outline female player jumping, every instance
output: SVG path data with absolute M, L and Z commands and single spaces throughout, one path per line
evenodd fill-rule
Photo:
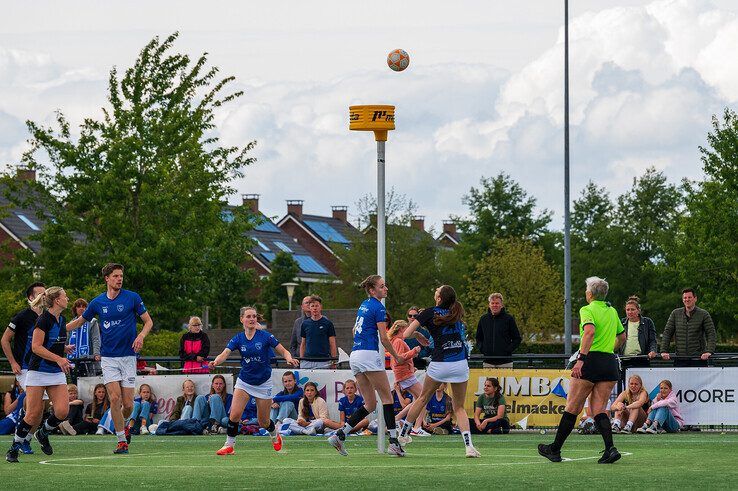
M 46 390 L 53 405 L 53 411 L 44 424 L 39 427 L 34 436 L 40 444 L 43 452 L 47 455 L 54 453 L 47 436 L 67 418 L 69 405 L 66 375 L 70 369 L 70 363 L 65 354 L 66 330 L 66 320 L 61 314 L 67 307 L 68 297 L 61 287 L 51 287 L 35 298 L 31 304 L 31 308 L 43 307 L 44 311 L 39 315 L 32 333 L 30 360 L 25 380 L 26 388 L 26 414 L 16 428 L 13 442 L 6 455 L 6 461 L 13 463 L 18 463 L 18 455 L 22 443 L 30 438 L 29 433 L 32 427 L 41 424 L 44 405 L 43 397 Z
M 383 353 L 379 349 L 379 341 L 397 363 L 401 364 L 405 361 L 398 355 L 387 336 L 387 315 L 385 307 L 381 302 L 387 295 L 388 289 L 383 278 L 378 275 L 370 275 L 360 285 L 370 297 L 359 306 L 354 329 L 354 342 L 349 362 L 365 403 L 353 413 L 346 424 L 327 440 L 344 456 L 348 455 L 344 445 L 346 435 L 375 409 L 377 403 L 375 391 L 379 393 L 382 402 L 384 420 L 390 434 L 390 444 L 388 452 L 391 456 L 404 457 L 404 451 L 398 440 L 394 414 L 394 405 L 389 383 L 385 370 Z
M 407 338 L 413 335 L 419 326 L 423 326 L 429 331 L 434 342 L 434 347 L 423 384 L 423 390 L 421 395 L 412 406 L 399 436 L 407 437 L 420 413 L 441 384 L 446 383 L 451 386 L 453 410 L 465 444 L 467 457 L 474 458 L 482 456 L 472 445 L 468 416 L 464 408 L 464 403 L 469 375 L 464 327 L 461 321 L 464 314 L 463 306 L 457 301 L 456 292 L 451 286 L 443 285 L 435 291 L 435 307 L 423 310 L 409 325 L 404 335 Z
M 227 429 L 227 437 L 225 445 L 215 453 L 219 455 L 227 455 L 234 454 L 234 444 L 242 414 L 251 396 L 256 400 L 258 423 L 270 433 L 274 449 L 279 452 L 282 447 L 282 438 L 277 432 L 274 422 L 269 418 L 273 386 L 271 379 L 270 351 L 272 347 L 276 353 L 284 358 L 288 365 L 295 367 L 299 364 L 273 335 L 259 328 L 257 310 L 252 307 L 242 307 L 240 317 L 244 330 L 230 340 L 226 348 L 208 365 L 213 368 L 223 363 L 233 350 L 238 350 L 241 357 L 241 368 L 235 385 Z

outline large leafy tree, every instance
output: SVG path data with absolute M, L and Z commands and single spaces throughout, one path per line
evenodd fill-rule
M 244 210 L 233 210 L 233 220 L 222 220 L 223 201 L 232 191 L 228 182 L 242 175 L 242 168 L 254 161 L 247 155 L 255 142 L 246 142 L 242 147 L 222 146 L 215 134 L 215 110 L 243 94 L 228 89 L 234 77 L 218 78 L 218 68 L 208 66 L 206 53 L 196 59 L 173 51 L 176 33 L 163 40 L 155 38 L 143 48 L 133 66 L 120 73 L 115 67 L 109 74 L 108 104 L 99 119 L 87 118 L 74 132 L 67 118 L 58 111 L 54 127 L 28 121 L 31 149 L 23 156 L 23 165 L 40 170 L 40 180 L 34 192 L 15 193 L 15 199 L 48 211 L 53 218 L 38 236 L 42 251 L 21 265 L 38 272 L 43 280 L 77 290 L 100 281 L 99 268 L 108 261 L 122 262 L 126 268 L 126 285 L 140 292 L 158 325 L 172 327 L 182 318 L 199 311 L 206 304 L 227 316 L 236 317 L 246 291 L 254 285 L 252 274 L 240 267 L 250 245 L 243 235 L 250 225 Z
M 674 249 L 677 272 L 683 284 L 697 288 L 701 307 L 709 311 L 716 322 L 719 334 L 725 339 L 735 339 L 738 334 L 738 118 L 735 111 L 726 108 L 722 118 L 713 117 L 713 129 L 707 138 L 707 145 L 700 148 L 706 179 L 699 183 L 687 183 L 686 214 L 681 224 L 681 231 Z
M 524 339 L 550 340 L 557 335 L 563 334 L 563 292 L 560 274 L 545 259 L 543 249 L 527 241 L 514 238 L 499 239 L 489 254 L 477 262 L 468 280 L 468 289 L 463 298 L 467 314 L 465 318 L 468 328 L 468 336 L 473 339 L 475 334 L 478 320 L 487 311 L 489 294 L 493 292 L 503 293 L 507 311 L 513 315 Z

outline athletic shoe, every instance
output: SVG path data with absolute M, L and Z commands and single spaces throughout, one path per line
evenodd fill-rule
M 72 426 L 69 422 L 70 421 L 64 421 L 62 422 L 61 422 L 58 428 L 60 432 L 64 435 L 68 435 L 75 436 L 76 432 Z
M 614 446 L 608 449 L 604 450 L 602 457 L 598 461 L 598 463 L 603 464 L 610 464 L 615 462 L 621 458 L 621 455 Z
M 124 432 L 126 440 L 126 443 L 129 444 L 131 443 L 131 432 L 130 427 L 126 426 L 125 425 Z
M 23 454 L 31 455 L 35 453 L 34 452 L 31 447 L 30 441 L 26 440 L 24 440 L 20 445 L 21 450 Z
M 538 454 L 548 459 L 552 462 L 561 462 L 562 460 L 560 453 L 553 450 L 550 444 L 538 444 Z
M 105 433 L 103 428 L 99 426 L 95 434 L 98 435 L 104 435 Z
M 467 446 L 466 449 L 466 457 L 469 458 L 480 458 L 481 456 L 480 452 L 474 447 L 472 446 Z
M 227 434 L 227 429 L 224 427 L 219 427 L 217 433 L 223 435 Z
M 645 429 L 645 432 L 651 434 L 655 434 L 659 433 L 659 427 L 658 423 L 653 423 L 651 426 Z
M 621 432 L 621 428 L 620 425 L 616 424 L 614 424 L 611 426 L 611 430 L 613 434 L 616 434 Z
M 431 433 L 428 432 L 422 428 L 419 428 L 417 431 L 413 432 L 411 430 L 411 434 L 414 435 L 423 437 L 427 437 L 432 436 Z
M 391 456 L 403 457 L 405 456 L 405 452 L 399 442 L 397 443 L 390 443 L 388 450 L 388 454 Z
M 278 452 L 281 451 L 282 447 L 282 443 L 283 443 L 281 435 L 277 434 L 277 436 L 273 438 L 272 439 L 272 443 L 274 450 Z
M 53 455 L 53 449 L 50 443 L 48 438 L 49 434 L 43 423 L 35 433 L 34 436 L 39 443 L 44 454 L 49 455 Z
M 235 454 L 235 450 L 232 446 L 224 445 L 223 447 L 216 452 L 216 455 L 222 456 L 227 455 L 231 455 Z
M 146 425 L 142 425 L 140 430 L 140 434 L 143 435 L 149 434 L 149 431 Z
M 641 427 L 636 430 L 638 432 L 636 433 L 644 434 L 647 432 L 648 426 L 648 425 L 644 423 Z
M 129 453 L 128 448 L 128 443 L 126 442 L 118 442 L 116 449 L 112 452 L 115 454 L 127 454 Z
M 336 449 L 341 456 L 348 456 L 348 453 L 345 448 L 344 443 L 337 435 L 333 435 L 328 438 L 328 442 Z
M 217 434 L 220 426 L 216 423 L 213 423 L 208 429 L 209 433 L 212 434 Z
M 620 430 L 620 434 L 631 434 L 632 432 L 632 426 L 630 427 L 627 426 Z
M 413 442 L 412 437 L 408 435 L 409 436 L 399 436 L 398 439 L 399 443 L 403 446 Z
M 6 461 L 10 463 L 19 463 L 18 457 L 21 447 L 20 443 L 14 441 L 11 445 L 10 449 L 6 452 Z
M 317 433 L 316 429 L 313 427 L 308 427 L 304 432 L 304 434 L 311 436 L 315 436 Z

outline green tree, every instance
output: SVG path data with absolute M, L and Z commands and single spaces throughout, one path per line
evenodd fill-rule
M 485 256 L 493 247 L 496 239 L 512 237 L 536 242 L 547 233 L 547 227 L 551 220 L 552 213 L 547 210 L 536 212 L 536 199 L 529 196 L 523 188 L 507 174 L 501 173 L 493 178 L 481 178 L 479 188 L 471 188 L 468 194 L 463 197 L 463 203 L 469 207 L 470 219 L 458 218 L 458 225 L 463 235 L 462 250 L 465 250 L 470 258 L 477 259 Z
M 514 316 L 524 340 L 536 339 L 540 341 L 551 339 L 555 336 L 563 334 L 563 292 L 560 275 L 545 259 L 543 249 L 526 241 L 515 238 L 498 239 L 490 253 L 476 263 L 468 279 L 468 289 L 463 299 L 466 310 L 465 322 L 467 323 L 469 338 L 474 339 L 478 320 L 487 311 L 489 293 L 498 292 L 503 294 L 507 311 Z
M 215 134 L 215 110 L 243 94 L 226 90 L 234 77 L 218 78 L 218 68 L 208 67 L 205 53 L 193 62 L 188 55 L 172 52 L 177 33 L 161 41 L 156 37 L 143 48 L 133 66 L 120 75 L 115 67 L 110 72 L 108 102 L 100 119 L 87 118 L 75 132 L 62 112 L 57 112 L 55 128 L 28 121 L 31 149 L 23 156 L 23 164 L 40 171 L 40 180 L 35 185 L 35 194 L 15 193 L 16 202 L 39 203 L 53 218 L 38 236 L 42 251 L 33 257 L 20 257 L 16 265 L 39 273 L 44 281 L 77 290 L 99 281 L 100 266 L 112 260 L 126 265 L 126 285 L 140 292 L 158 326 L 175 327 L 179 321 L 207 304 L 236 318 L 243 293 L 255 285 L 253 275 L 238 266 L 248 254 L 249 242 L 242 235 L 250 226 L 244 209 L 233 210 L 233 220 L 222 220 L 223 202 L 233 190 L 228 186 L 233 178 L 242 177 L 242 168 L 254 161 L 246 155 L 255 143 L 246 143 L 242 148 L 221 146 Z M 4 179 L 12 192 L 12 179 Z
M 272 271 L 270 275 L 266 277 L 262 280 L 259 301 L 262 305 L 262 309 L 267 319 L 271 319 L 272 309 L 287 310 L 289 300 L 283 283 L 294 282 L 298 282 L 293 299 L 293 309 L 297 304 L 297 309 L 307 289 L 297 281 L 297 276 L 299 272 L 299 267 L 291 254 L 280 251 L 270 265 Z
M 732 109 L 726 109 L 721 120 L 715 116 L 712 121 L 713 129 L 707 138 L 707 145 L 700 148 L 705 180 L 699 183 L 686 183 L 686 214 L 682 222 L 674 251 L 677 270 L 684 286 L 692 286 L 698 290 L 700 306 L 708 310 L 715 321 L 721 338 L 734 340 L 738 335 L 738 124 L 738 116 Z

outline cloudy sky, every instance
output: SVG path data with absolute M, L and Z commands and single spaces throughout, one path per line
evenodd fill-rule
M 142 46 L 153 36 L 182 32 L 176 48 L 194 55 L 207 51 L 223 75 L 235 75 L 246 95 L 217 115 L 220 135 L 227 145 L 257 140 L 257 163 L 246 170 L 246 177 L 235 184 L 234 204 L 242 193 L 261 193 L 261 209 L 270 216 L 285 214 L 285 199 L 305 199 L 305 212 L 329 215 L 331 205 L 353 205 L 361 195 L 376 191 L 375 146 L 370 134 L 350 133 L 347 128 L 348 105 L 382 103 L 397 105 L 397 128 L 387 145 L 387 184 L 414 199 L 429 225 L 437 226 L 450 214 L 465 214 L 462 196 L 483 177 L 506 171 L 555 214 L 554 226 L 563 223 L 563 1 L 545 0 L 429 2 L 425 0 L 356 2 L 339 1 L 219 2 L 161 1 L 45 1 L 5 3 L 0 28 L 0 167 L 16 164 L 26 144 L 25 120 L 50 121 L 54 111 L 60 108 L 73 122 L 101 114 L 110 67 L 130 67 Z M 572 190 L 575 197 L 589 179 L 607 187 L 613 196 L 625 191 L 648 165 L 662 169 L 672 181 L 701 177 L 698 145 L 704 143 L 712 115 L 738 106 L 738 66 L 734 60 L 738 37 L 738 2 L 731 0 L 611 0 L 571 0 L 570 19 L 571 141 Z M 400 46 L 410 54 L 411 65 L 404 73 L 394 73 L 385 64 L 386 53 Z

